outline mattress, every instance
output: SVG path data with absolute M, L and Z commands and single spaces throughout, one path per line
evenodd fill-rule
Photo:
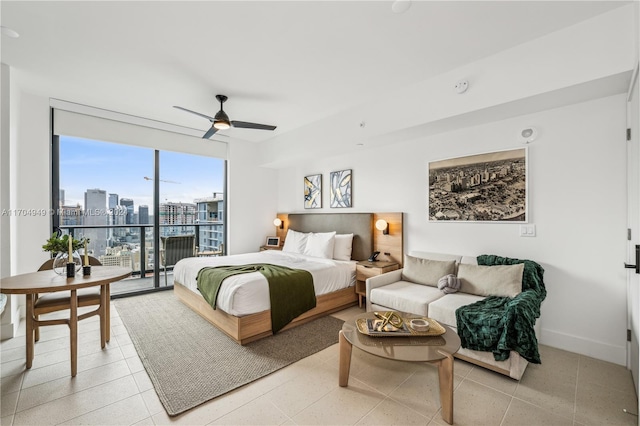
M 306 270 L 312 273 L 316 297 L 321 295 L 354 286 L 356 261 L 341 261 L 272 250 L 259 252 L 217 257 L 210 257 L 188 258 L 180 260 L 174 267 L 174 281 L 179 283 L 198 294 L 196 279 L 198 273 L 203 267 L 216 266 L 239 265 L 257 263 L 265 263 Z M 270 309 L 269 289 L 267 279 L 259 272 L 236 275 L 225 279 L 219 291 L 216 308 L 235 316 L 243 316 L 260 312 Z

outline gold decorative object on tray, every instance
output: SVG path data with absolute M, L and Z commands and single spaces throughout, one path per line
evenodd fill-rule
M 384 312 L 374 312 L 374 314 L 378 319 L 382 321 L 379 325 L 378 323 L 377 331 L 396 331 L 403 328 L 404 322 L 402 318 L 398 313 L 391 311 Z
M 428 329 L 424 331 L 419 331 L 414 329 L 407 325 L 412 320 L 416 318 L 402 318 L 397 312 L 374 312 L 375 318 L 357 318 L 356 325 L 359 332 L 366 335 L 375 336 L 403 337 L 410 336 L 438 336 L 443 334 L 447 331 L 436 320 L 424 317 L 417 318 L 428 323 Z

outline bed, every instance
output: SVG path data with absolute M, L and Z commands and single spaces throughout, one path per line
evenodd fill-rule
M 204 258 L 190 258 L 179 261 L 174 268 L 174 292 L 181 301 L 239 343 L 244 344 L 272 334 L 268 287 L 266 280 L 260 273 L 250 273 L 227 278 L 221 288 L 218 296 L 217 309 L 213 309 L 197 290 L 195 278 L 199 270 L 206 266 L 239 265 L 254 263 L 270 263 L 309 271 L 313 275 L 316 295 L 316 307 L 297 317 L 283 329 L 290 328 L 356 304 L 358 299 L 355 290 L 355 265 L 358 260 L 367 259 L 374 247 L 373 225 L 374 213 L 343 213 L 339 214 L 288 214 L 286 220 L 289 229 L 304 233 L 318 233 L 334 231 L 338 234 L 353 234 L 351 259 L 336 260 L 274 250 L 228 256 Z

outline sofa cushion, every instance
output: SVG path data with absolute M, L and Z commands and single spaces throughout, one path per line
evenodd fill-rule
M 434 319 L 439 322 L 448 325 L 457 329 L 457 325 L 455 311 L 462 306 L 471 304 L 484 299 L 484 297 L 471 294 L 457 292 L 457 293 L 447 295 L 430 303 L 429 308 L 429 317 Z
M 442 292 L 435 287 L 432 287 L 405 281 L 397 281 L 397 282 L 378 288 L 372 289 L 370 293 L 370 300 L 372 304 L 384 306 L 394 310 L 406 313 L 411 313 L 419 315 L 428 316 L 428 305 L 432 302 L 444 296 Z
M 458 270 L 458 277 L 461 281 L 461 285 L 460 292 L 468 293 L 483 296 L 498 296 L 512 298 L 522 292 L 522 280 L 524 268 L 524 264 L 487 266 L 479 265 L 460 264 Z
M 437 287 L 438 280 L 442 277 L 449 274 L 455 274 L 455 260 L 450 260 L 446 261 L 426 259 L 405 255 L 405 258 L 402 273 L 402 280 L 414 283 Z

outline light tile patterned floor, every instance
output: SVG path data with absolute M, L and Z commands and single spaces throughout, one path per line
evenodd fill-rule
M 112 339 L 105 350 L 100 349 L 97 317 L 80 322 L 78 372 L 75 379 L 70 378 L 68 330 L 65 326 L 42 327 L 32 369 L 25 372 L 24 323 L 20 336 L 1 342 L 1 397 L 0 424 L 7 425 L 91 424 L 136 425 L 185 424 L 189 425 L 354 424 L 444 425 L 439 410 L 437 370 L 431 365 L 396 362 L 374 357 L 354 349 L 349 387 L 338 387 L 338 351 L 335 345 L 268 376 L 174 418 L 167 416 L 158 398 L 116 310 L 112 309 Z M 520 382 L 461 361 L 455 362 L 454 424 L 465 425 L 638 425 L 638 417 L 623 412 L 624 408 L 637 413 L 637 402 L 630 373 L 624 367 L 548 347 L 541 346 L 543 365 L 530 365 Z M 357 308 L 350 308 L 335 315 L 345 319 L 361 311 Z

